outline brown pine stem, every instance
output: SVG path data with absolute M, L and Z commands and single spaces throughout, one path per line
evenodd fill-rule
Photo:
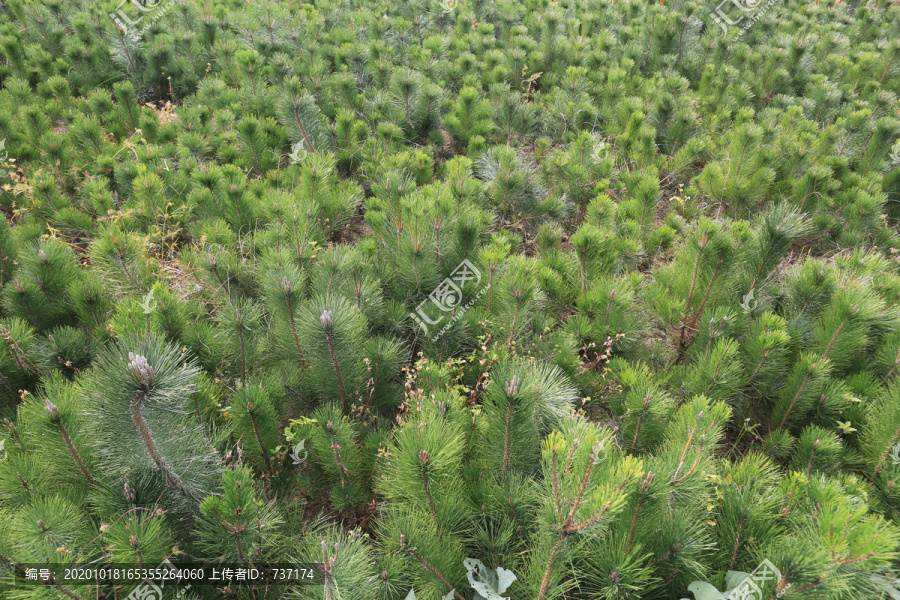
M 801 384 L 797 392 L 791 402 L 789 406 L 787 411 L 783 417 L 777 429 L 781 429 L 784 425 L 789 415 L 793 409 L 808 381 L 811 376 L 811 373 L 808 373 Z M 815 363 L 811 366 L 815 369 Z
M 759 363 L 751 376 L 744 385 L 747 386 L 751 383 L 759 372 L 766 361 L 768 357 L 772 350 L 766 350 L 763 354 L 762 360 Z
M 826 349 L 822 357 L 822 360 L 826 359 L 830 353 L 835 343 L 838 336 L 846 324 L 850 317 L 848 316 L 843 319 L 843 320 L 832 336 Z
M 890 378 L 900 365 L 900 349 L 898 349 L 898 353 L 894 364 L 888 373 L 883 377 L 882 382 L 886 383 L 889 378 Z
M 508 475 L 510 465 L 512 424 L 512 420 L 514 412 L 513 397 L 508 397 L 508 401 L 506 419 L 504 452 L 503 459 L 503 475 Z
M 350 407 L 341 369 L 337 354 L 334 340 L 332 327 L 333 323 L 332 318 L 331 311 L 325 311 L 321 317 L 325 330 L 326 337 L 332 361 L 333 368 L 337 377 L 339 390 L 341 394 L 343 405 L 343 411 L 346 416 L 350 416 Z
M 255 410 L 250 402 L 248 402 L 247 411 L 250 418 L 254 433 L 264 459 L 268 472 L 272 471 L 271 463 L 259 429 L 255 414 Z
M 496 268 L 495 264 L 489 267 L 489 274 L 488 297 L 488 310 L 489 314 L 492 311 L 493 281 L 494 272 Z
M 563 534 L 558 540 L 552 549 L 548 558 L 547 566 L 541 582 L 538 596 L 538 600 L 545 600 L 549 586 L 553 566 L 556 556 L 561 549 L 565 539 Z
M 326 429 L 331 439 L 331 447 L 334 453 L 336 461 L 341 472 L 341 484 L 345 487 L 349 485 L 349 477 L 350 479 L 349 471 L 345 465 L 344 465 L 340 451 L 340 446 L 337 442 L 332 421 L 328 421 L 326 424 Z
M 553 446 L 551 451 L 552 453 L 550 464 L 551 478 L 557 518 L 561 516 L 562 508 L 559 480 L 556 464 L 556 446 Z
M 864 561 L 869 559 L 875 556 L 875 552 L 871 552 L 861 556 L 853 558 L 846 557 L 838 561 L 837 564 L 842 565 L 850 564 Z
M 814 463 L 814 459 L 816 454 L 816 450 L 821 446 L 821 442 L 818 439 L 814 442 L 806 472 L 807 477 L 809 476 Z
M 299 107 L 299 102 L 295 100 L 294 103 L 294 111 L 293 111 L 296 123 L 300 129 L 306 143 L 306 145 L 313 154 L 318 153 L 317 152 L 309 137 L 303 124 L 298 111 Z
M 25 446 L 19 434 L 18 429 L 15 423 L 4 417 L 3 421 L 4 423 L 4 428 L 12 434 L 21 451 L 24 453 L 26 451 Z
M 569 472 L 573 463 L 574 454 L 580 446 L 580 441 L 577 437 L 573 441 L 572 446 L 568 455 L 567 458 L 566 466 L 563 472 L 563 475 L 567 475 Z
M 676 543 L 673 548 L 667 551 L 655 559 L 654 563 L 658 564 L 668 557 L 680 551 L 681 547 L 681 543 Z
M 240 347 L 241 359 L 242 380 L 246 381 L 247 377 L 246 354 L 245 340 L 243 330 L 243 320 L 240 311 L 237 311 L 238 331 L 238 335 Z
M 637 440 L 638 442 L 639 434 L 641 429 L 644 412 L 639 416 L 632 444 L 632 450 L 636 449 Z
M 73 459 L 80 470 L 90 484 L 95 484 L 96 482 L 86 467 L 79 453 L 73 444 L 65 426 L 64 425 L 61 420 L 57 420 L 56 424 L 65 443 Z
M 405 534 L 402 534 L 400 544 L 404 546 L 414 559 L 416 560 L 432 573 L 449 589 L 453 592 L 458 600 L 466 600 L 447 580 L 437 569 L 410 547 L 408 547 Z
M 586 264 L 587 256 L 585 251 L 582 251 L 582 254 L 580 264 L 582 285 L 581 286 L 581 291 L 583 292 L 587 290 L 587 273 Z
M 625 555 L 628 555 L 632 547 L 634 537 L 636 531 L 636 527 L 642 507 L 646 497 L 642 494 L 639 499 L 632 521 L 628 538 L 625 550 Z
M 699 248 L 695 261 L 691 284 L 689 289 L 689 293 L 685 305 L 685 311 L 687 312 L 690 308 L 699 272 L 702 253 L 705 247 L 705 242 Z M 680 335 L 681 339 L 684 340 L 686 329 L 686 325 L 682 325 Z
M 684 481 L 693 474 L 697 467 L 702 456 L 703 447 L 701 444 L 698 448 L 697 455 L 689 471 L 683 476 L 671 482 L 672 485 L 677 485 Z M 679 468 L 680 471 L 681 464 Z
M 565 533 L 570 534 L 577 533 L 593 526 L 609 511 L 612 506 L 612 501 L 607 501 L 591 518 L 583 522 L 573 522 L 568 528 L 564 529 Z
M 510 335 L 506 342 L 507 346 L 512 342 L 518 327 L 518 319 L 520 307 L 521 299 L 521 292 L 518 291 L 514 293 L 516 299 L 516 303 Z
M 692 317 L 690 323 L 690 328 L 694 327 L 708 300 L 715 281 L 721 269 L 721 267 L 724 261 L 724 255 L 721 255 L 716 267 L 707 286 L 703 299 Z
M 678 478 L 678 477 L 686 459 L 688 449 L 689 449 L 693 441 L 694 437 L 694 430 L 691 430 L 689 433 L 688 439 L 686 443 L 677 468 L 671 480 L 672 481 Z
M 724 353 L 717 362 L 715 366 L 714 372 L 709 384 L 703 393 L 704 396 L 708 394 L 716 382 L 718 377 L 720 373 L 721 367 L 726 355 Z M 726 349 L 728 349 L 732 346 L 730 340 Z
M 129 50 L 128 45 L 125 40 L 125 30 L 121 26 L 117 26 L 118 31 L 122 48 L 126 56 L 128 61 L 131 68 L 131 72 L 136 75 L 137 71 L 135 64 L 130 51 Z M 133 129 L 137 128 L 132 121 Z M 27 26 L 26 29 L 27 32 Z
M 636 527 L 643 504 L 652 488 L 653 483 L 655 479 L 655 475 L 652 471 L 648 471 L 643 480 L 639 483 L 638 488 L 639 499 L 631 525 L 625 552 L 626 557 L 631 550 L 636 530 Z
M 743 528 L 746 521 L 748 517 L 748 510 L 745 506 L 743 516 L 741 521 L 739 527 L 736 538 L 730 563 L 729 564 L 729 570 L 733 570 L 736 563 L 737 556 L 741 537 Z
M 573 525 L 575 515 L 580 505 L 587 487 L 592 470 L 596 460 L 596 456 L 592 453 L 578 492 L 573 502 L 572 507 L 562 528 L 565 530 L 569 528 Z
M 143 413 L 143 403 L 146 398 L 147 389 L 140 389 L 130 403 L 130 410 L 132 421 L 144 444 L 145 449 L 153 462 L 160 469 L 166 482 L 174 487 L 185 496 L 193 500 L 199 500 L 194 494 L 185 488 L 172 468 L 167 462 L 159 450 L 155 439 Z
M 437 514 L 436 505 L 431 490 L 428 469 L 431 457 L 429 452 L 422 450 L 419 455 L 420 465 L 420 475 L 422 480 L 424 492 L 429 505 L 431 515 L 436 524 L 439 525 Z
M 514 507 L 513 501 L 512 497 L 509 497 L 508 503 L 515 522 L 516 523 L 518 535 L 522 544 L 522 549 L 523 555 L 527 550 L 527 548 L 523 530 L 516 511 Z
M 127 265 L 127 261 L 125 259 L 125 252 L 127 252 L 127 244 L 125 244 L 122 251 L 116 251 L 116 257 L 119 261 L 126 276 L 136 287 L 143 291 L 147 291 L 147 288 L 136 279 L 132 274 Z

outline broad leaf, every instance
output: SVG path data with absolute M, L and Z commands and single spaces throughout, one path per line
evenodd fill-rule
M 498 567 L 496 572 L 489 569 L 478 559 L 468 558 L 464 560 L 464 565 L 467 570 L 467 576 L 470 584 L 476 592 L 475 600 L 508 600 L 501 595 L 516 580 L 516 576 L 509 570 Z

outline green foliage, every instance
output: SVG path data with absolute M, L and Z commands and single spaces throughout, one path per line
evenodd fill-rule
M 802 3 L 708 10 L 696 3 L 413 1 L 244 3 L 220 0 L 92 6 L 70 0 L 8 1 L 0 12 L 0 167 L 0 596 L 13 599 L 123 597 L 129 590 L 115 584 L 15 586 L 7 575 L 29 563 L 156 565 L 181 559 L 203 562 L 316 563 L 319 585 L 192 587 L 184 597 L 470 600 L 644 600 L 720 598 L 765 559 L 783 573 L 764 590 L 766 597 L 877 600 L 896 597 L 900 504 L 900 119 L 900 14 L 895 3 Z

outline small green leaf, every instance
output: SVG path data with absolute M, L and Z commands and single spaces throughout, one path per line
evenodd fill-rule
M 688 586 L 688 590 L 694 594 L 695 600 L 725 600 L 725 595 L 712 585 L 706 582 L 698 581 L 694 581 Z
M 851 421 L 843 422 L 838 420 L 837 423 L 838 427 L 842 430 L 842 433 L 847 434 L 857 431 L 857 429 L 851 426 Z
M 511 571 L 498 567 L 496 573 L 488 568 L 478 559 L 468 558 L 464 560 L 464 565 L 467 570 L 467 577 L 472 588 L 477 592 L 473 600 L 506 600 L 501 594 L 516 580 L 516 576 Z
M 497 567 L 498 581 L 498 587 L 497 589 L 500 594 L 504 593 L 517 578 L 515 574 L 510 570 L 505 569 L 501 567 Z

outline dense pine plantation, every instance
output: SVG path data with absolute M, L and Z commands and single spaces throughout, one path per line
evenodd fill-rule
M 158 565 L 169 562 L 315 566 L 315 584 L 164 587 L 165 598 L 380 600 L 620 600 L 753 598 L 900 599 L 900 186 L 900 4 L 886 0 L 745 2 L 755 23 L 744 32 L 716 24 L 714 5 L 684 0 L 452 0 L 294 1 L 184 0 L 139 4 L 72 0 L 1 0 L 0 5 L 0 286 L 0 597 L 7 599 L 133 599 L 136 582 L 21 582 L 23 568 L 44 565 Z M 752 597 L 733 590 L 765 560 L 779 571 Z

